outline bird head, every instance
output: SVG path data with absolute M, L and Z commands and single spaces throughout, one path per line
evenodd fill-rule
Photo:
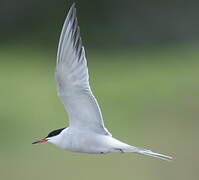
M 39 140 L 33 142 L 32 144 L 40 144 L 45 142 L 49 142 L 48 141 L 52 143 L 55 142 L 58 136 L 62 131 L 63 130 L 66 128 L 61 128 L 63 129 L 58 129 L 50 132 L 46 137 Z

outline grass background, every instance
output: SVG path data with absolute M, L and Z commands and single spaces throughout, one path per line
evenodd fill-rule
M 45 48 L 9 45 L 0 47 L 0 87 L 1 91 L 0 104 L 0 119 L 1 123 L 0 130 L 1 143 L 0 150 L 0 179 L 28 180 L 37 179 L 68 179 L 72 180 L 77 179 L 86 180 L 90 179 L 139 180 L 164 180 L 173 179 L 177 180 L 198 179 L 199 175 L 198 166 L 199 158 L 198 154 L 199 150 L 199 119 L 199 57 L 198 44 L 193 45 L 183 46 L 174 45 L 167 47 L 150 47 L 108 52 L 104 51 L 98 52 L 90 50 L 87 54 L 90 76 L 90 83 L 94 93 L 97 98 L 103 113 L 105 123 L 107 127 L 115 137 L 131 144 L 174 156 L 174 162 L 167 162 L 153 158 L 130 153 L 123 154 L 92 155 L 67 152 L 57 148 L 50 144 L 32 145 L 33 141 L 45 136 L 52 130 L 63 127 L 68 123 L 66 113 L 56 94 L 54 77 L 55 61 L 55 52 Z

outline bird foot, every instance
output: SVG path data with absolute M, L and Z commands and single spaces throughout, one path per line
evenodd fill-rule
M 121 153 L 125 153 L 124 152 L 123 150 L 119 148 L 115 148 L 115 150 L 120 151 Z

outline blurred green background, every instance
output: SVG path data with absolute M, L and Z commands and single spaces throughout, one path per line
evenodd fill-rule
M 64 108 L 56 94 L 54 74 L 57 44 L 63 21 L 72 1 L 60 0 L 59 2 L 51 0 L 23 0 L 19 1 L 7 0 L 0 0 L 0 7 L 0 39 L 0 87 L 1 91 L 0 112 L 0 135 L 1 139 L 0 154 L 0 178 L 5 180 L 46 179 L 67 179 L 74 180 L 79 179 L 86 180 L 90 179 L 139 180 L 164 180 L 173 179 L 178 180 L 199 179 L 199 168 L 199 144 L 198 140 L 199 134 L 199 42 L 198 3 L 192 0 L 186 3 L 181 1 L 148 1 L 144 0 L 138 1 L 127 0 L 122 2 L 110 0 L 92 1 L 86 0 L 77 2 L 78 18 L 87 55 L 91 87 L 100 104 L 103 113 L 105 124 L 115 137 L 133 145 L 146 148 L 173 156 L 175 161 L 167 162 L 153 158 L 130 153 L 120 154 L 94 155 L 66 152 L 50 144 L 32 145 L 33 141 L 45 136 L 52 130 L 64 127 L 68 121 Z

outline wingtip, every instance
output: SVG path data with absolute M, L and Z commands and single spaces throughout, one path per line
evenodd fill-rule
M 74 2 L 73 1 L 72 6 L 75 7 L 76 3 Z
M 76 4 L 77 3 L 73 2 L 70 8 L 71 9 L 75 9 Z
M 76 3 L 74 2 L 73 2 L 69 9 L 68 14 L 69 17 L 70 15 L 71 17 L 72 13 L 73 15 L 76 10 L 75 5 L 76 7 Z

